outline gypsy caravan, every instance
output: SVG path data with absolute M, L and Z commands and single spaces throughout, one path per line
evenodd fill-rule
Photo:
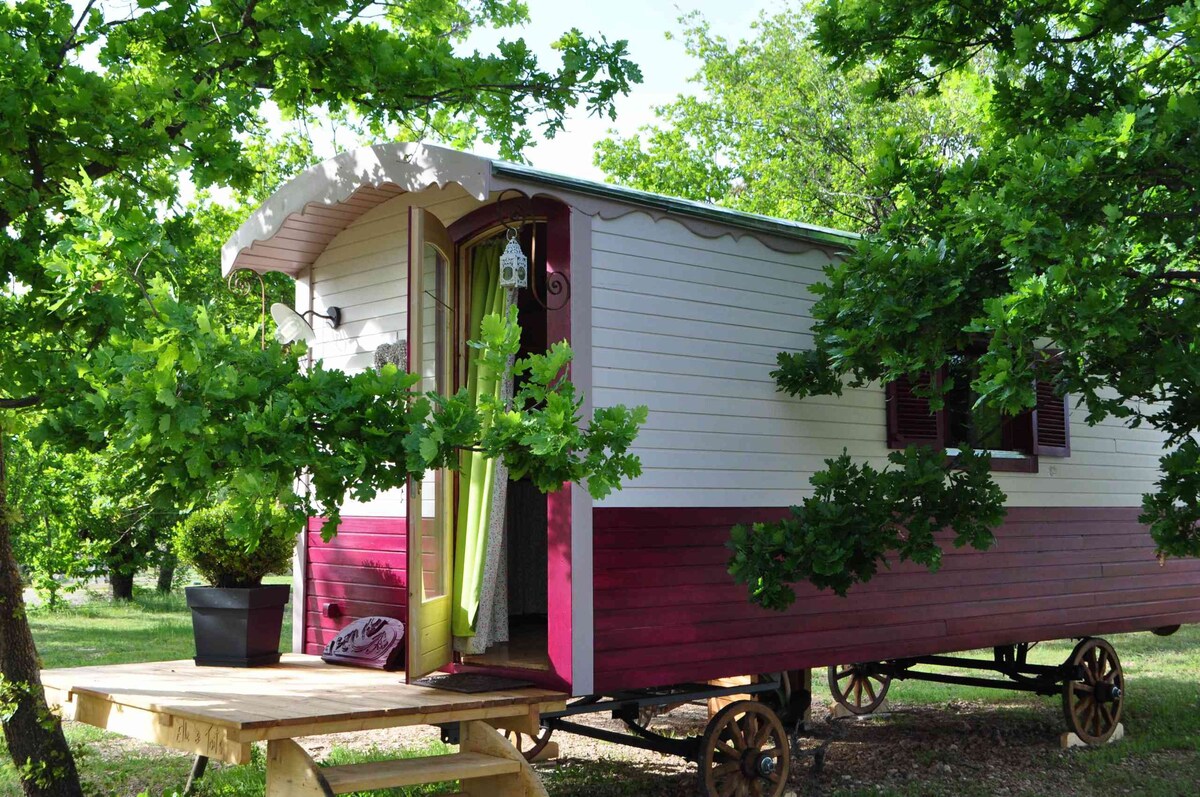
M 365 616 L 388 616 L 406 624 L 408 678 L 441 669 L 515 676 L 580 698 L 544 724 L 577 730 L 568 717 L 589 708 L 678 702 L 720 678 L 773 673 L 756 686 L 767 714 L 787 713 L 794 671 L 832 666 L 836 697 L 853 711 L 869 711 L 892 676 L 914 677 L 916 665 L 944 663 L 949 652 L 995 647 L 992 669 L 1037 692 L 1063 692 L 1070 727 L 1088 741 L 1104 741 L 1119 721 L 1123 674 L 1101 634 L 1170 628 L 1200 620 L 1200 561 L 1157 561 L 1147 529 L 1137 522 L 1141 495 L 1155 482 L 1162 440 L 1156 432 L 1108 422 L 1089 427 L 1069 401 L 1045 391 L 1036 413 L 1012 420 L 1012 432 L 989 444 L 1010 509 L 992 551 L 947 550 L 940 572 L 900 564 L 842 598 L 800 585 L 794 605 L 782 614 L 755 608 L 726 572 L 730 526 L 779 516 L 809 493 L 809 476 L 841 451 L 882 465 L 890 448 L 917 441 L 945 445 L 945 414 L 934 414 L 903 386 L 868 386 L 835 398 L 790 399 L 770 379 L 777 352 L 808 346 L 813 285 L 854 240 L 848 233 L 559 176 L 430 145 L 390 144 L 349 152 L 317 165 L 281 188 L 244 223 L 223 249 L 223 268 L 286 272 L 296 280 L 296 309 L 339 321 L 317 324 L 311 358 L 347 372 L 374 367 L 381 353 L 406 351 L 405 363 L 434 389 L 451 392 L 469 381 L 471 318 L 489 284 L 479 273 L 513 238 L 528 262 L 528 286 L 517 298 L 526 351 L 566 339 L 576 352 L 571 375 L 592 406 L 647 405 L 650 414 L 636 445 L 644 475 L 599 502 L 571 485 L 546 496 L 517 479 L 493 486 L 503 494 L 504 567 L 466 575 L 486 582 L 471 622 L 494 621 L 490 639 L 455 639 L 454 573 L 467 568 L 452 541 L 469 484 L 449 471 L 367 504 L 345 506 L 339 536 L 323 544 L 317 517 L 304 536 L 295 568 L 295 649 L 318 654 L 343 627 Z M 1076 656 L 1054 669 L 1025 663 L 1028 643 L 1080 637 Z M 744 777 L 777 781 L 780 750 L 770 750 Z M 1111 688 L 1101 699 L 1070 688 L 1094 675 Z M 711 764 L 711 739 L 688 750 Z

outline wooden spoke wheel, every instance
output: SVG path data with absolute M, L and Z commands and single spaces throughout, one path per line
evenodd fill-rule
M 1103 639 L 1087 637 L 1076 646 L 1067 663 L 1074 671 L 1063 686 L 1063 708 L 1067 726 L 1087 745 L 1102 745 L 1112 736 L 1121 718 L 1125 687 L 1121 664 L 1112 645 Z
M 651 724 L 654 720 L 665 715 L 678 708 L 683 704 L 676 703 L 672 704 L 641 706 L 638 710 L 636 720 L 627 719 L 626 724 L 648 731 Z
M 754 700 L 744 700 L 730 704 L 717 713 L 708 724 L 701 740 L 700 772 L 700 792 L 703 797 L 779 797 L 787 784 L 790 767 L 790 746 L 787 734 L 777 714 L 767 706 Z
M 829 666 L 828 671 L 828 680 L 831 693 L 836 702 L 855 715 L 868 715 L 877 709 L 883 702 L 891 683 L 891 676 L 872 672 L 870 664 L 851 664 L 851 665 Z
M 549 743 L 552 733 L 551 728 L 539 728 L 539 735 L 531 736 L 525 733 L 513 730 L 502 731 L 505 737 L 522 755 L 528 762 L 533 762 Z

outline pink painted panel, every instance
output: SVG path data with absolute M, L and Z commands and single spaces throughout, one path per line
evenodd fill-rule
M 309 561 L 329 566 L 368 566 L 386 568 L 403 568 L 405 560 L 405 551 L 387 551 L 352 549 L 347 549 L 330 546 L 309 548 Z
M 1200 622 L 1200 560 L 1172 560 L 1160 567 L 1147 530 L 1137 522 L 1138 508 L 1011 508 L 992 551 L 948 549 L 941 570 L 932 574 L 913 564 L 897 564 L 843 598 L 800 584 L 795 604 L 781 614 L 750 605 L 745 588 L 734 584 L 726 571 L 728 531 L 733 524 L 781 516 L 783 509 L 596 509 L 594 510 L 596 691 L 655 686 L 748 673 L 949 652 L 1001 644 L 1148 629 L 1182 622 Z
M 551 672 L 561 681 L 559 688 L 571 690 L 573 664 L 572 645 L 573 600 L 572 593 L 572 487 L 569 483 L 547 496 L 548 546 L 547 578 L 548 582 L 548 655 Z M 571 259 L 569 208 L 557 203 L 547 209 L 547 284 L 554 284 L 559 277 L 570 285 Z M 559 341 L 571 342 L 571 300 L 556 308 L 553 303 L 547 314 L 547 343 L 551 345 Z
M 547 578 L 548 584 L 547 640 L 549 664 L 549 673 L 533 671 L 512 671 L 518 676 L 550 688 L 570 690 L 572 682 L 572 561 L 571 484 L 565 484 L 561 490 L 547 495 L 548 544 Z M 556 274 L 563 277 L 569 286 L 571 273 L 570 208 L 556 200 L 538 197 L 513 199 L 486 205 L 456 221 L 449 229 L 453 241 L 462 242 L 515 216 L 546 218 L 546 235 L 547 279 Z M 571 339 L 571 300 L 548 312 L 546 318 L 546 338 L 548 343 Z M 495 668 L 487 668 L 492 672 L 501 672 Z
M 319 533 L 325 521 L 318 518 L 310 519 L 306 567 L 305 653 L 319 654 L 326 644 L 343 628 L 359 618 L 370 616 L 388 616 L 407 622 L 407 596 L 405 563 L 406 521 L 402 518 L 366 518 L 344 517 L 338 535 L 327 543 L 322 541 Z

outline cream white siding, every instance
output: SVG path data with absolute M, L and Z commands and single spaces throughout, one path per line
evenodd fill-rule
M 636 446 L 644 467 L 643 476 L 598 505 L 637 507 L 668 506 L 759 507 L 792 505 L 810 493 L 809 478 L 830 457 L 845 451 L 882 466 L 887 454 L 883 390 L 878 387 L 846 391 L 843 396 L 796 400 L 778 392 L 770 375 L 778 351 L 809 347 L 813 296 L 806 287 L 819 280 L 830 255 L 816 248 L 801 254 L 780 254 L 751 237 L 704 239 L 671 220 L 656 221 L 641 212 L 610 220 L 594 217 L 591 291 L 593 405 L 646 404 L 651 413 Z M 1161 437 L 1153 431 L 1129 429 L 1115 421 L 1088 428 L 1079 409 L 1071 418 L 1071 457 L 1042 457 L 1038 474 L 997 473 L 996 478 L 1014 506 L 1132 506 L 1156 479 Z
M 481 204 L 453 182 L 440 189 L 431 188 L 421 192 L 403 194 L 374 208 L 337 235 L 314 263 L 308 275 L 302 275 L 297 284 L 297 309 L 304 310 L 310 306 L 322 314 L 332 305 L 341 308 L 343 321 L 339 329 L 333 331 L 323 319 L 316 318 L 313 325 L 318 337 L 312 348 L 313 357 L 327 368 L 354 373 L 373 367 L 375 350 L 381 345 L 407 339 L 407 295 L 408 211 L 413 204 L 425 206 L 447 226 Z M 343 507 L 343 514 L 358 516 L 403 517 L 406 511 L 403 491 L 396 490 L 365 504 L 349 500 Z

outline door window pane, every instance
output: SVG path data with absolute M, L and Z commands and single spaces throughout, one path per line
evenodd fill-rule
M 437 248 L 426 243 L 422 268 L 423 295 L 420 302 L 421 312 L 422 346 L 420 365 L 421 389 L 446 395 L 450 390 L 449 355 L 450 333 L 448 267 L 446 259 Z M 421 485 L 421 522 L 420 547 L 423 577 L 423 595 L 426 600 L 445 596 L 449 563 L 447 553 L 452 533 L 449 491 L 452 481 L 444 470 L 427 471 Z

